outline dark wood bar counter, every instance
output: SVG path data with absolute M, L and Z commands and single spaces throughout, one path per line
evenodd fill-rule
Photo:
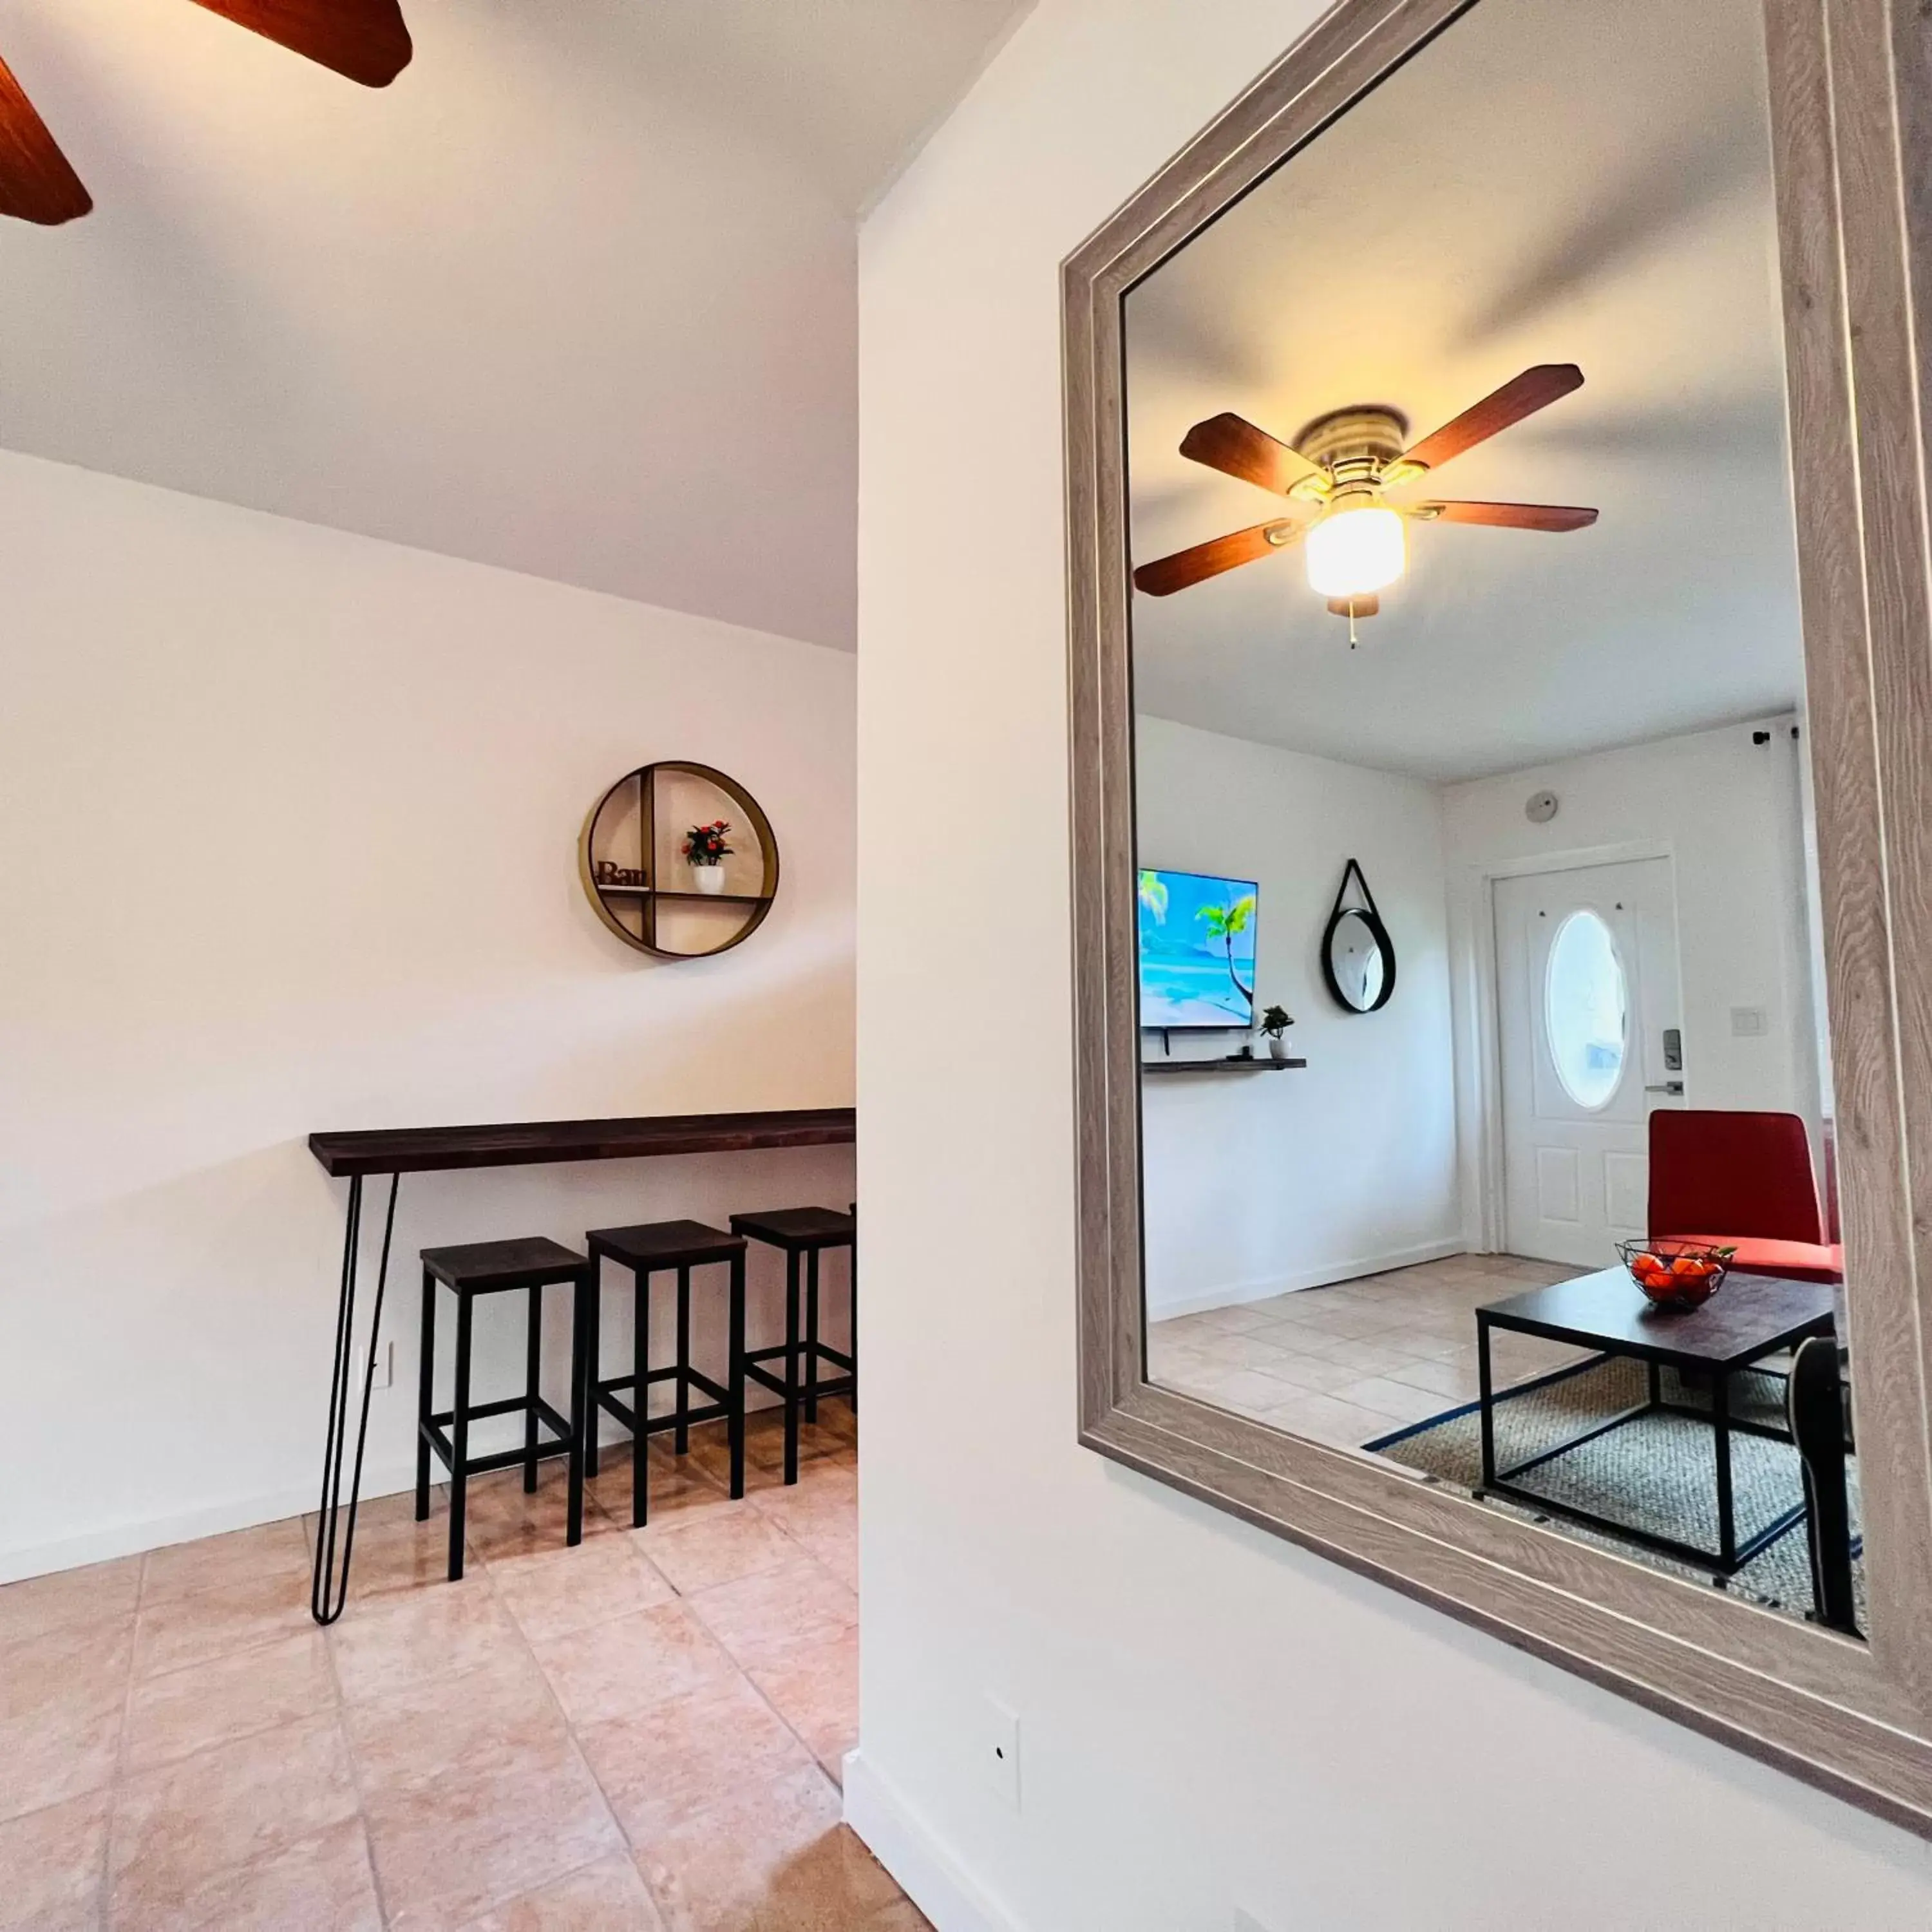
M 327 1173 L 338 1177 L 458 1170 L 488 1167 L 765 1150 L 851 1143 L 856 1138 L 856 1109 L 837 1108 L 536 1122 L 527 1124 L 316 1132 L 308 1137 L 310 1151 Z
M 546 1164 L 769 1150 L 850 1144 L 856 1140 L 856 1109 L 845 1107 L 314 1132 L 308 1140 L 310 1152 L 326 1174 L 350 1181 L 327 1437 L 312 1580 L 311 1611 L 317 1623 L 328 1624 L 340 1616 L 345 1600 L 400 1178 L 405 1174 Z M 351 1420 L 363 1180 L 367 1176 L 390 1176 L 352 1465 L 345 1472 Z

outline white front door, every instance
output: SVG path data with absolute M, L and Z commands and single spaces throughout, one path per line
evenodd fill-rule
M 1660 856 L 1499 879 L 1493 886 L 1502 1080 L 1506 1248 L 1515 1254 L 1598 1268 L 1615 1264 L 1614 1243 L 1646 1232 L 1648 1118 L 1654 1106 L 1684 1105 L 1680 986 L 1671 861 Z

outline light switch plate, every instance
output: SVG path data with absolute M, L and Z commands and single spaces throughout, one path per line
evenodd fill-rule
M 1767 1010 L 1760 1006 L 1734 1006 L 1730 1010 L 1730 1031 L 1734 1037 L 1756 1037 L 1767 1035 L 1769 1030 Z

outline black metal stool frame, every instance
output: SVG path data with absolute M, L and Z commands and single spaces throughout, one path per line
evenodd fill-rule
M 584 1359 L 586 1455 L 594 1467 L 600 1458 L 597 1439 L 599 1413 L 611 1414 L 632 1436 L 632 1527 L 644 1527 L 648 1516 L 647 1455 L 650 1436 L 670 1431 L 677 1455 L 688 1454 L 690 1427 L 721 1418 L 727 1423 L 730 1462 L 730 1496 L 740 1500 L 744 1496 L 745 1258 L 742 1245 L 724 1262 L 650 1264 L 618 1250 L 593 1231 L 586 1240 L 592 1271 Z M 694 1266 L 729 1264 L 727 1380 L 722 1384 L 690 1365 L 691 1276 Z M 633 1358 L 631 1373 L 608 1378 L 601 1377 L 601 1263 L 606 1261 L 632 1272 L 634 1292 Z M 676 1360 L 655 1370 L 649 1363 L 650 1285 L 653 1274 L 676 1273 Z M 648 1388 L 667 1381 L 676 1384 L 676 1406 L 670 1413 L 655 1418 L 648 1414 Z M 692 1408 L 689 1396 L 693 1388 L 711 1399 L 708 1406 Z
M 784 1250 L 786 1258 L 786 1340 L 782 1344 L 746 1352 L 743 1369 L 747 1378 L 780 1396 L 784 1403 L 785 1432 L 784 1482 L 789 1486 L 797 1482 L 800 1418 L 816 1424 L 819 1401 L 845 1395 L 856 1406 L 858 1312 L 856 1302 L 856 1212 L 842 1233 L 788 1237 L 772 1225 L 777 1217 L 759 1214 L 732 1216 L 733 1231 Z M 850 1350 L 842 1352 L 821 1340 L 820 1333 L 820 1256 L 841 1247 L 850 1250 Z M 820 1361 L 829 1361 L 846 1372 L 829 1378 L 819 1376 Z M 804 1264 L 803 1332 L 801 1335 L 801 1259 Z M 764 1365 L 777 1360 L 785 1364 L 782 1376 Z
M 596 1277 L 594 1262 L 568 1271 L 538 1270 L 540 1278 L 494 1280 L 486 1286 L 465 1288 L 443 1280 L 426 1264 L 423 1273 L 415 1518 L 420 1522 L 430 1516 L 430 1454 L 441 1461 L 450 1475 L 450 1550 L 448 1576 L 453 1582 L 464 1576 L 467 1478 L 522 1464 L 526 1492 L 536 1491 L 539 1462 L 560 1455 L 568 1458 L 566 1544 L 574 1547 L 582 1541 L 585 1434 L 584 1365 Z M 529 1293 L 525 1392 L 520 1395 L 478 1405 L 470 1400 L 474 1304 L 480 1294 L 517 1292 Z M 572 1286 L 571 1414 L 567 1418 L 542 1397 L 539 1390 L 543 1290 L 564 1282 Z M 440 1282 L 456 1295 L 457 1333 L 452 1407 L 440 1413 L 433 1410 L 436 1292 Z M 523 1446 L 473 1457 L 467 1449 L 470 1423 L 514 1412 L 526 1417 Z M 549 1441 L 539 1438 L 539 1422 L 553 1432 Z

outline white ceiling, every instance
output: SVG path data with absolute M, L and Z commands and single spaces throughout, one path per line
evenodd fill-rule
M 182 0 L 0 0 L 0 47 L 88 184 L 97 212 L 60 230 L 0 224 L 0 446 L 844 648 L 854 642 L 856 480 L 855 218 L 962 92 L 1026 0 L 404 0 L 416 58 L 389 90 L 359 89 Z
M 805 167 L 814 182 L 843 207 L 862 213 L 879 199 L 925 138 L 956 106 L 1034 0 L 628 0 L 623 17 L 641 75 L 702 105 L 722 124 L 749 134 L 754 128 Z
M 1594 528 L 1562 536 L 1472 526 L 1412 526 L 1411 567 L 1353 651 L 1288 551 L 1163 599 L 1135 596 L 1136 701 L 1144 710 L 1210 729 L 1438 779 L 1459 778 L 1778 710 L 1797 701 L 1801 674 L 1758 0 L 1485 0 L 1130 296 L 1127 352 L 1133 556 L 1144 561 L 1269 517 L 1281 500 L 1180 458 L 1176 446 L 1192 422 L 1231 409 L 1287 440 L 1314 416 L 1351 402 L 1386 401 L 1406 411 L 1418 437 L 1533 362 L 1577 362 L 1586 386 L 1439 471 L 1427 494 L 1598 506 Z

